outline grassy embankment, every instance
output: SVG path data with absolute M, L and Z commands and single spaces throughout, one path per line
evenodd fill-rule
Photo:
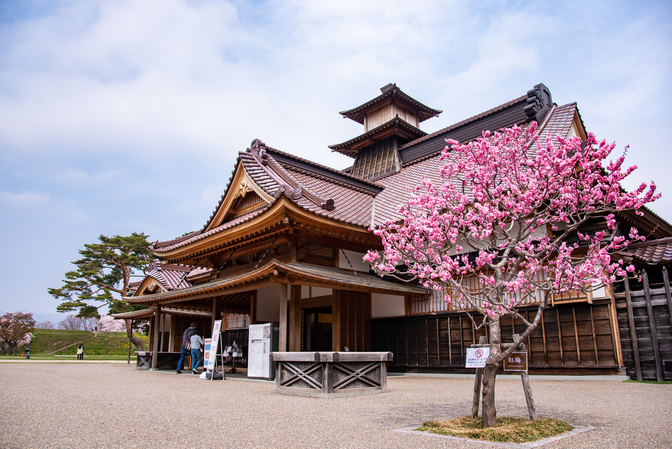
M 90 357 L 95 360 L 106 359 L 123 359 L 128 353 L 129 343 L 125 332 L 98 332 L 96 336 L 92 331 L 77 331 L 42 329 L 35 329 L 33 333 L 34 337 L 30 344 L 31 350 L 31 358 L 75 359 L 77 347 L 83 343 L 85 351 L 85 358 Z M 146 348 L 148 344 L 148 337 L 144 335 L 135 333 L 137 337 L 143 341 Z M 24 351 L 20 347 L 18 356 Z M 2 356 L 7 357 L 14 358 L 11 356 Z

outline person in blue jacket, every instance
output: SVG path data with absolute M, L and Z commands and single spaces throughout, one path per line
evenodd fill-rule
M 192 322 L 189 328 L 186 329 L 183 334 L 181 354 L 176 370 L 176 374 L 182 374 L 181 370 L 183 366 L 185 356 L 189 353 L 190 347 L 190 339 L 194 332 L 196 327 L 196 323 Z

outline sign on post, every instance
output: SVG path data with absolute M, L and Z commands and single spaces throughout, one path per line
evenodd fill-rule
M 504 359 L 503 364 L 503 371 L 522 371 L 527 372 L 528 370 L 527 352 L 512 352 L 509 356 Z
M 207 369 L 210 370 L 214 370 L 216 361 L 217 351 L 219 344 L 221 325 L 222 320 L 215 320 L 213 327 L 210 350 L 209 353 Z
M 467 348 L 466 368 L 485 368 L 487 358 L 489 357 L 490 349 L 489 347 L 485 347 L 481 348 Z
M 211 345 L 211 338 L 208 338 L 204 339 L 204 369 L 208 370 L 210 356 L 209 356 Z

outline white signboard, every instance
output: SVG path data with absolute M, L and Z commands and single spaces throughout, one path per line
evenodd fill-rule
M 209 353 L 208 363 L 205 369 L 213 370 L 216 362 L 217 352 L 219 345 L 221 326 L 222 320 L 215 320 L 213 327 L 211 342 L 211 345 Z
M 265 324 L 257 324 L 249 326 L 248 357 L 248 377 L 261 378 L 270 378 L 270 364 L 269 355 L 271 351 L 271 338 L 272 322 Z
M 465 368 L 485 368 L 486 364 L 486 361 L 489 356 L 490 348 L 486 347 L 482 348 L 467 348 L 467 358 Z
M 206 338 L 205 340 L 204 338 L 204 369 L 208 370 L 209 362 L 209 354 L 211 346 L 211 340 L 210 338 Z

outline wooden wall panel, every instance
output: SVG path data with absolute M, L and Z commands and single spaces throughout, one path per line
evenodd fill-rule
M 618 367 L 614 357 L 613 339 L 608 302 L 604 301 L 590 305 L 584 303 L 564 304 L 544 310 L 543 321 L 525 341 L 528 348 L 530 368 L 550 371 L 598 369 L 616 371 Z M 401 369 L 442 369 L 447 372 L 464 369 L 466 348 L 478 341 L 480 336 L 487 336 L 486 328 L 482 327 L 476 329 L 471 319 L 463 312 L 453 312 L 446 314 L 420 317 L 416 316 L 388 319 L 371 320 L 372 351 L 390 351 L 394 353 L 394 360 L 390 366 Z M 502 342 L 511 342 L 513 334 L 522 334 L 526 328 L 522 320 L 513 320 L 508 315 L 502 321 Z M 536 308 L 522 313 L 529 320 L 534 319 Z M 481 317 L 475 317 L 476 325 L 481 323 Z
M 642 283 L 630 280 L 630 287 L 624 293 L 615 294 L 616 311 L 619 327 L 619 334 L 624 363 L 628 374 L 633 379 L 637 377 L 639 372 L 643 380 L 672 380 L 672 371 L 665 371 L 665 361 L 672 361 L 672 321 L 670 317 L 672 306 L 669 283 L 661 288 L 651 289 L 645 275 Z M 635 343 L 632 338 L 633 333 L 630 324 L 631 317 L 634 324 Z M 639 289 L 634 292 L 629 289 Z
M 335 347 L 334 350 L 339 351 L 343 351 L 346 346 L 351 351 L 370 351 L 371 345 L 371 334 L 370 330 L 371 310 L 371 297 L 370 293 L 350 291 L 334 290 L 333 327 Z M 380 341 L 380 344 L 391 344 L 389 337 L 386 337 L 384 343 Z

